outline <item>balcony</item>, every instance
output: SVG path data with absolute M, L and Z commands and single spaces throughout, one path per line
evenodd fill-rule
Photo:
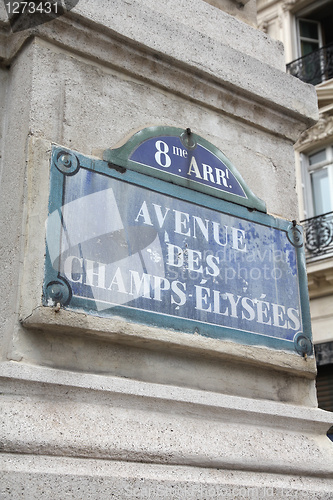
M 333 78 L 333 43 L 330 44 L 315 51 L 307 55 L 293 61 L 286 66 L 287 72 L 305 82 L 314 85 L 316 85 L 332 78 Z
M 311 262 L 320 258 L 331 256 L 333 257 L 333 211 L 322 215 L 314 217 L 301 221 L 304 230 L 306 261 Z

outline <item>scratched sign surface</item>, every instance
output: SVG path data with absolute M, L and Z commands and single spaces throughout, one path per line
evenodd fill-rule
M 245 206 L 261 211 L 266 212 L 265 202 L 256 197 L 245 183 L 238 171 L 224 153 L 213 145 L 188 129 L 184 130 L 172 127 L 162 126 L 164 127 L 149 127 L 134 134 L 124 145 L 114 149 L 104 150 L 103 159 L 107 162 L 159 178 L 190 189 L 198 191 Z
M 269 225 L 204 206 L 145 187 L 142 174 L 128 172 L 121 174 L 108 170 L 105 162 L 91 160 L 80 155 L 55 149 L 51 170 L 51 191 L 47 238 L 47 259 L 44 300 L 46 305 L 54 305 L 59 300 L 65 307 L 84 310 L 102 316 L 122 315 L 131 319 L 135 318 L 151 324 L 164 326 L 218 338 L 227 338 L 251 344 L 260 344 L 295 349 L 295 338 L 305 338 L 299 280 L 298 250 L 288 230 L 273 226 L 269 217 Z M 251 213 L 245 210 L 244 215 Z
M 194 182 L 237 195 L 243 198 L 247 197 L 241 185 L 223 161 L 199 143 L 193 150 L 184 147 L 179 137 L 162 136 L 157 139 L 152 138 L 139 145 L 129 158 L 131 160 L 146 166 L 152 166 L 160 170 L 168 172 L 171 175 L 186 179 L 190 179 Z

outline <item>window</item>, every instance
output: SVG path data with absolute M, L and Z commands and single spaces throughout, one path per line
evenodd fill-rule
M 333 22 L 333 0 L 320 0 L 317 2 L 312 2 L 296 14 L 295 19 L 295 59 L 286 65 L 288 72 L 306 82 L 316 85 L 333 78 L 333 32 L 332 28 Z
M 306 7 L 297 13 L 296 18 L 297 49 L 296 57 L 300 57 L 305 56 L 315 51 L 324 46 L 330 45 L 333 41 L 333 32 L 332 28 L 333 18 L 333 0 L 321 0 L 317 2 L 312 2 Z
M 322 44 L 321 39 L 321 30 L 319 22 L 305 19 L 298 19 L 298 30 L 299 52 L 300 56 L 304 56 L 309 54 L 320 48 Z
M 310 218 L 314 216 L 321 215 L 333 211 L 333 147 L 329 146 L 313 153 L 308 155 L 301 154 L 304 186 L 304 202 L 306 214 L 306 218 Z

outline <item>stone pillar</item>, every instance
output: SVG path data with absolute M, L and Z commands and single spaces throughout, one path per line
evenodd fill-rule
M 203 0 L 162 2 L 154 0 L 118 0 L 94 2 L 79 0 L 71 10 L 49 22 L 12 32 L 2 3 L 0 49 L 1 71 L 1 191 L 2 279 L 0 309 L 2 410 L 1 415 L 2 471 L 1 498 L 169 499 L 314 498 L 330 498 L 332 489 L 333 453 L 326 432 L 332 424 L 331 415 L 317 408 L 314 358 L 287 351 L 183 332 L 116 317 L 112 318 L 67 308 L 44 307 L 42 298 L 44 276 L 46 228 L 50 183 L 50 154 L 54 144 L 98 160 L 106 149 L 114 147 L 127 136 L 150 125 L 189 128 L 220 149 L 234 164 L 251 190 L 266 203 L 269 214 L 292 221 L 297 215 L 293 145 L 301 133 L 318 119 L 315 89 L 284 73 L 283 46 L 254 28 L 245 23 Z

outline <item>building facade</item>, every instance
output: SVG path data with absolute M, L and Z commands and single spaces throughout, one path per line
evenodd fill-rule
M 333 412 L 333 188 L 333 6 L 333 1 L 275 1 L 257 0 L 259 27 L 274 38 L 283 42 L 285 49 L 285 56 L 287 72 L 299 79 L 316 87 L 320 115 L 318 123 L 303 133 L 295 146 L 298 197 L 299 201 L 299 218 L 302 222 L 306 239 L 306 256 L 311 309 L 313 335 L 315 344 L 318 370 L 317 386 L 319 406 Z

